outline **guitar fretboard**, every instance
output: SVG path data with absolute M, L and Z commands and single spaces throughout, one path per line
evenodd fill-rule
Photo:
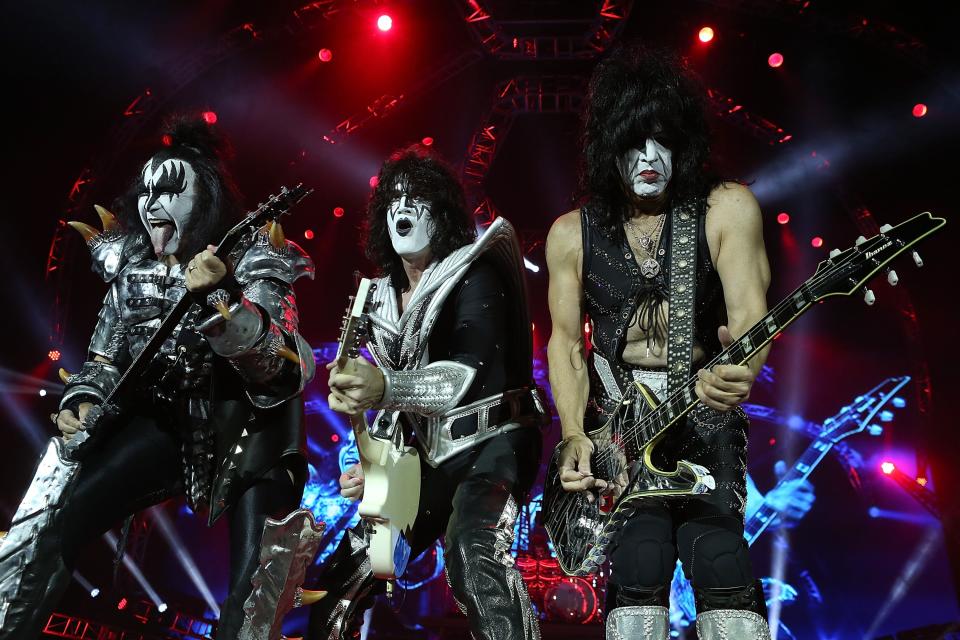
M 759 351 L 787 326 L 812 306 L 812 297 L 808 292 L 806 282 L 789 296 L 779 303 L 744 334 L 703 368 L 709 369 L 720 364 L 742 364 Z M 699 400 L 696 394 L 696 386 L 698 378 L 694 376 L 685 383 L 680 389 L 669 396 L 643 419 L 634 429 L 639 429 L 642 441 L 646 442 L 652 439 L 664 429 L 682 417 L 694 407 Z

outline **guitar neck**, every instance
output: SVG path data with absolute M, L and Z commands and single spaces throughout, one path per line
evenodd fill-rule
M 780 302 L 744 334 L 703 368 L 708 369 L 721 364 L 743 364 L 760 351 L 790 324 L 812 307 L 812 300 L 805 282 L 789 296 Z M 696 392 L 697 377 L 693 375 L 681 388 L 670 395 L 645 418 L 640 427 L 642 436 L 645 441 L 650 440 L 666 428 L 684 416 L 699 402 Z
M 187 294 L 182 297 L 169 313 L 148 342 L 127 368 L 116 385 L 106 398 L 106 403 L 115 404 L 117 399 L 127 397 L 127 391 L 139 383 L 142 375 L 146 372 L 152 361 L 154 356 L 158 353 L 164 342 L 174 331 L 184 316 L 190 311 L 191 307 L 195 304 L 191 296 Z
M 815 468 L 824 458 L 833 446 L 833 441 L 823 438 L 817 438 L 803 453 L 786 474 L 780 479 L 775 488 L 779 488 L 790 482 L 806 480 Z M 777 516 L 778 510 L 765 499 L 762 504 L 745 523 L 744 532 L 748 545 L 752 545 L 759 536 Z

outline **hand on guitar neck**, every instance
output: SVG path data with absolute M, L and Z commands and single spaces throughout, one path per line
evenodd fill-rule
M 328 385 L 330 389 L 328 402 L 331 409 L 352 416 L 360 415 L 382 399 L 385 387 L 383 374 L 380 369 L 361 356 L 354 358 L 346 358 L 343 369 L 337 366 L 337 361 L 329 362 L 326 367 L 330 373 Z

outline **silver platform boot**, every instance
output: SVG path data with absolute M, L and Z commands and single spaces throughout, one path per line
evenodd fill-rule
M 616 608 L 607 616 L 605 640 L 668 640 L 670 631 L 669 612 L 667 608 L 660 606 L 621 606 Z
M 770 640 L 771 637 L 767 620 L 759 614 L 751 611 L 735 610 L 714 610 L 698 614 L 696 621 L 697 637 L 701 640 L 725 640 L 729 639 L 744 640 Z

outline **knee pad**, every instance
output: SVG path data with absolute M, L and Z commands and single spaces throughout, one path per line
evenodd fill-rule
M 670 523 L 657 518 L 650 518 L 642 515 L 627 523 L 610 555 L 611 581 L 621 585 L 652 589 L 664 584 L 669 584 L 672 578 L 677 557 Z
M 731 517 L 720 517 L 688 522 L 678 529 L 678 549 L 685 573 L 695 587 L 702 589 L 740 587 L 753 581 L 752 568 L 746 543 L 742 536 L 742 527 L 738 521 Z

